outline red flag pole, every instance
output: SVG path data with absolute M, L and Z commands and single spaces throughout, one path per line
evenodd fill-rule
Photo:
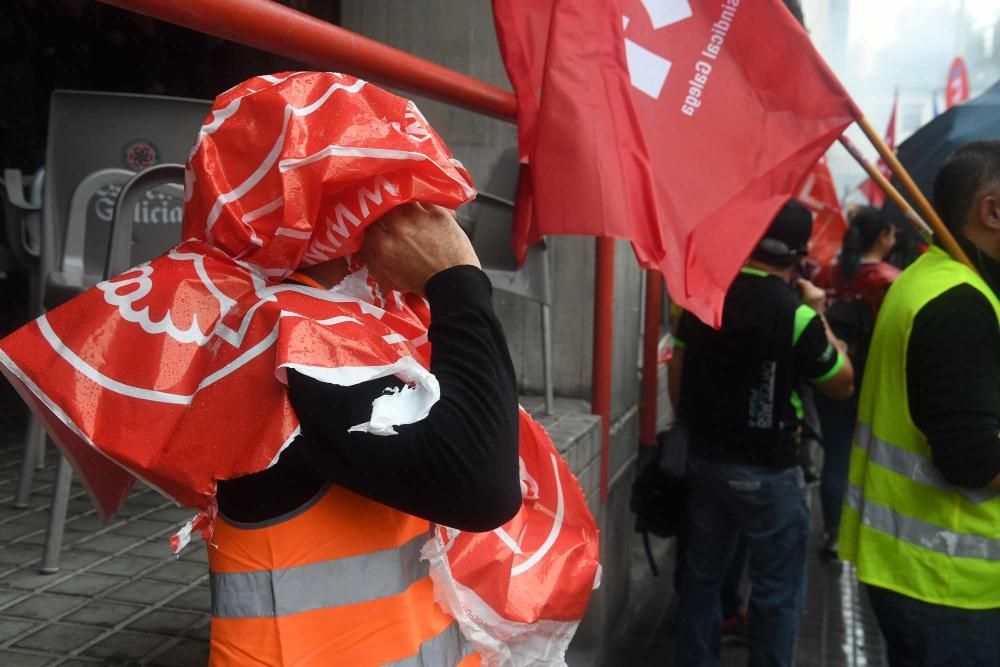
M 845 134 L 838 139 L 841 144 L 866 172 L 869 176 L 886 194 L 903 213 L 906 218 L 915 229 L 927 242 L 933 238 L 933 231 L 891 183 L 877 167 L 864 157 L 855 144 Z
M 660 328 L 662 292 L 662 275 L 658 270 L 645 270 L 646 282 L 643 344 L 643 394 L 641 408 L 641 421 L 639 445 L 644 446 L 654 446 L 656 441 L 657 402 L 658 386 L 658 348 Z
M 945 225 L 905 168 L 879 135 L 868 119 L 862 115 L 857 121 L 862 130 L 879 153 L 885 163 L 900 181 L 907 193 L 913 200 L 922 217 L 928 222 L 935 235 L 941 242 L 947 252 L 956 260 L 976 271 L 975 267 Z

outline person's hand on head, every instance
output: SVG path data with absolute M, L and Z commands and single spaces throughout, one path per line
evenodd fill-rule
M 452 213 L 440 206 L 418 203 L 408 203 L 395 208 L 367 228 L 360 253 L 371 274 L 383 289 L 391 289 L 423 295 L 426 283 L 436 274 L 454 266 L 469 265 L 480 267 L 480 262 L 467 236 L 458 225 Z

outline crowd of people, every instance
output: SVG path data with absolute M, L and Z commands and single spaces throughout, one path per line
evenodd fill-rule
M 781 209 L 726 296 L 721 327 L 717 331 L 685 312 L 679 320 L 669 388 L 683 436 L 667 442 L 687 447 L 688 519 L 677 579 L 680 601 L 676 665 L 716 665 L 723 634 L 747 624 L 750 665 L 790 665 L 805 597 L 809 524 L 802 450 L 807 424 L 803 387 L 811 386 L 824 457 L 819 492 L 825 532 L 819 556 L 853 562 L 876 615 L 891 665 L 1000 665 L 1000 479 L 1000 291 L 1000 141 L 980 141 L 965 145 L 946 160 L 934 182 L 934 206 L 971 261 L 966 266 L 935 243 L 904 271 L 887 261 L 902 232 L 876 208 L 853 210 L 838 259 L 807 281 L 796 268 L 807 254 L 812 225 L 810 212 L 792 199 Z M 746 561 L 750 589 L 747 616 L 730 602 Z

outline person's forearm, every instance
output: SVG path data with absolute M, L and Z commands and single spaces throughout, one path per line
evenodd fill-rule
M 467 267 L 448 270 L 451 274 L 427 283 L 432 319 L 429 335 L 432 345 L 431 369 L 440 384 L 441 396 L 425 419 L 396 427 L 397 436 L 377 436 L 348 430 L 351 426 L 367 421 L 373 399 L 380 394 L 388 378 L 371 387 L 335 387 L 289 373 L 292 403 L 309 443 L 295 452 L 305 467 L 361 495 L 416 516 L 463 530 L 489 530 L 507 521 L 521 504 L 518 471 L 518 413 L 516 383 L 505 340 L 489 300 L 489 285 L 481 271 Z
M 836 334 L 832 331 L 824 312 L 816 311 L 822 323 L 827 340 L 846 358 L 848 350 L 848 346 L 846 342 L 836 336 Z

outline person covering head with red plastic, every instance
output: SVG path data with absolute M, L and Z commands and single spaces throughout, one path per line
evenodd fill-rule
M 470 178 L 412 103 L 353 77 L 333 73 L 303 72 L 255 77 L 220 95 L 199 134 L 186 168 L 184 241 L 162 257 L 108 280 L 0 341 L 0 363 L 74 464 L 104 517 L 117 510 L 136 476 L 201 515 L 174 539 L 180 549 L 197 526 L 209 541 L 212 599 L 211 665 L 464 665 L 514 656 L 513 665 L 544 655 L 561 658 L 587 603 L 597 573 L 596 530 L 579 488 L 545 434 L 517 405 L 516 383 L 501 327 L 492 310 L 490 284 L 451 210 L 475 196 Z

